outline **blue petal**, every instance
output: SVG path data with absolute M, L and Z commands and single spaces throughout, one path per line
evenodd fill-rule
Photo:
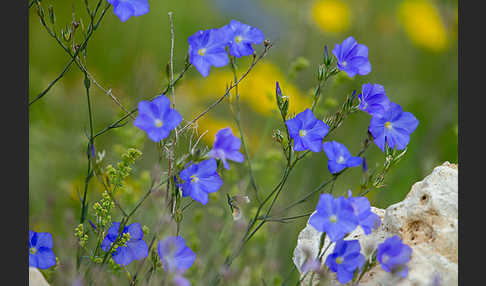
M 201 188 L 199 184 L 192 184 L 190 190 L 190 197 L 195 200 L 199 202 L 204 205 L 206 205 L 208 202 L 208 193 L 204 192 Z
M 317 203 L 316 209 L 317 211 L 322 213 L 323 212 L 328 214 L 332 212 L 332 205 L 334 201 L 334 197 L 332 195 L 328 194 L 321 194 L 319 198 L 318 205 Z
M 207 193 L 210 193 L 217 192 L 221 186 L 222 186 L 223 182 L 219 175 L 216 172 L 214 175 L 207 177 L 203 177 L 199 178 L 199 185 L 202 190 Z
M 334 174 L 341 172 L 346 166 L 344 164 L 340 164 L 333 160 L 328 160 L 328 168 L 331 173 Z
M 38 251 L 35 255 L 37 259 L 37 268 L 42 269 L 46 269 L 55 265 L 56 263 L 55 255 L 53 251 L 47 248 L 39 248 Z
M 345 268 L 341 266 L 342 267 L 338 267 L 337 276 L 338 281 L 343 284 L 347 283 L 348 282 L 353 278 L 354 272 L 345 271 L 347 270 Z
M 168 129 L 155 127 L 150 129 L 147 132 L 147 134 L 152 141 L 154 142 L 158 142 L 166 138 L 170 133 L 171 132 L 167 130 Z
M 118 247 L 115 253 L 112 254 L 113 259 L 117 264 L 122 265 L 122 266 L 127 265 L 132 262 L 134 258 L 133 258 L 132 254 L 129 250 L 128 247 Z
M 308 108 L 307 108 L 296 116 L 296 118 L 302 122 L 302 129 L 307 130 L 312 129 L 316 123 L 317 120 L 315 116 L 312 111 Z
M 302 127 L 302 124 L 300 120 L 296 118 L 291 118 L 293 119 L 286 120 L 285 123 L 288 129 L 291 138 L 296 139 L 295 137 L 299 136 L 299 132 Z
M 131 257 L 136 260 L 142 259 L 148 256 L 148 247 L 145 241 L 141 239 L 133 242 L 131 242 L 132 238 L 127 244 L 127 248 L 131 253 Z
M 158 118 L 159 118 L 167 112 L 170 108 L 170 101 L 168 97 L 163 94 L 153 99 L 151 103 L 157 108 L 151 107 L 155 110 L 157 110 L 157 112 L 153 114 Z
M 307 137 L 311 140 L 321 140 L 325 137 L 329 130 L 329 128 L 327 124 L 320 120 L 317 120 L 315 123 L 314 127 L 311 129 L 307 130 L 307 134 L 306 137 Z
M 38 267 L 38 262 L 37 255 L 31 254 L 29 252 L 29 266 L 34 267 Z
M 200 178 L 211 176 L 215 174 L 217 170 L 217 163 L 215 159 L 211 158 L 203 161 L 197 164 L 197 170 L 195 174 L 196 175 Z
M 195 66 L 195 67 L 200 73 L 203 77 L 207 77 L 209 75 L 210 67 L 211 66 L 209 62 L 208 63 L 204 57 L 205 56 L 196 55 L 198 56 L 190 56 L 190 63 Z
M 308 149 L 306 144 L 305 143 L 300 137 L 296 137 L 295 139 L 294 137 L 294 143 L 293 147 L 294 151 L 304 151 Z
M 173 109 L 169 109 L 165 114 L 165 115 L 162 120 L 163 122 L 163 128 L 170 130 L 174 129 L 175 127 L 179 125 L 182 120 L 182 116 L 181 115 L 177 110 Z
M 34 246 L 38 249 L 42 247 L 42 248 L 46 248 L 51 249 L 53 246 L 52 234 L 46 232 L 42 233 L 38 232 L 37 234 L 36 232 L 37 240 Z
M 148 0 L 131 0 L 130 2 L 134 11 L 134 16 L 140 16 L 145 14 L 149 12 L 150 8 L 149 5 Z
M 140 223 L 133 223 L 127 226 L 127 231 L 130 235 L 130 241 L 135 240 L 139 240 L 143 238 L 143 231 L 142 227 Z
M 184 271 L 191 267 L 195 261 L 196 255 L 190 248 L 186 247 L 184 247 L 181 251 L 177 253 L 177 266 L 178 270 L 180 270 Z
M 124 22 L 134 15 L 134 10 L 131 4 L 126 2 L 119 2 L 119 4 L 115 7 L 114 8 L 114 14 L 119 18 L 121 22 Z
M 312 226 L 318 231 L 320 232 L 324 232 L 326 227 L 326 221 L 330 220 L 329 219 L 329 217 L 318 212 L 317 212 L 310 216 L 308 223 Z
M 359 166 L 362 164 L 362 158 L 360 157 L 353 157 L 349 158 L 346 162 L 346 166 L 348 167 L 352 167 Z
M 399 119 L 393 122 L 393 126 L 399 127 L 406 130 L 409 134 L 414 132 L 417 127 L 419 122 L 412 113 L 408 112 L 403 112 L 399 118 Z
M 226 153 L 226 158 L 239 163 L 244 162 L 244 155 L 238 151 L 234 151 L 232 152 Z
M 221 67 L 225 66 L 229 63 L 229 59 L 227 55 L 226 51 L 222 50 L 221 52 L 215 53 L 210 53 L 210 51 L 209 51 L 203 56 L 207 62 L 216 67 Z
M 253 54 L 254 50 L 251 45 L 252 44 L 242 43 L 238 43 L 232 42 L 229 46 L 229 51 L 230 55 L 240 58 L 239 57 L 245 56 L 249 56 Z

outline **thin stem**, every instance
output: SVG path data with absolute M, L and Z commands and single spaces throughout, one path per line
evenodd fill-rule
M 241 116 L 239 99 L 239 95 L 238 84 L 235 84 L 235 99 L 234 104 L 236 107 L 236 112 L 231 108 L 233 115 L 234 120 L 238 128 L 240 135 L 242 145 L 244 154 L 246 158 L 250 179 L 250 185 L 252 186 L 255 193 L 255 197 L 258 203 L 261 203 L 258 194 L 258 189 L 255 178 L 253 172 L 251 163 L 251 159 L 249 155 L 245 138 L 241 125 Z M 236 83 L 238 78 L 237 75 L 236 58 L 230 56 L 230 58 L 234 79 Z
M 127 123 L 121 123 L 125 120 L 138 111 L 138 108 L 134 108 L 120 118 L 105 128 L 94 135 L 95 138 L 104 134 L 110 130 L 124 126 Z M 161 94 L 166 94 L 169 89 L 173 86 L 175 86 L 178 81 L 180 80 L 191 65 L 192 64 L 186 64 L 184 68 L 178 76 L 174 81 L 169 83 L 165 90 Z M 151 100 L 159 95 L 156 95 L 149 99 Z
M 89 27 L 87 35 L 84 41 L 71 57 L 71 59 L 60 74 L 49 84 L 47 88 L 42 91 L 38 96 L 29 102 L 29 107 L 34 103 L 46 95 L 49 90 L 64 76 L 69 69 L 72 63 L 75 62 L 76 58 L 80 52 L 86 48 L 89 40 L 93 34 L 96 29 L 97 29 L 107 10 L 111 6 L 108 2 L 103 10 L 101 15 L 99 19 L 94 26 L 93 23 L 94 17 L 93 17 Z M 100 0 L 94 13 L 95 16 L 102 1 L 102 0 Z M 41 18 L 42 22 L 44 20 Z

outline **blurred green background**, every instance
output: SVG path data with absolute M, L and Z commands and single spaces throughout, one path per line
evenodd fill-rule
M 312 1 L 270 0 L 198 0 L 150 1 L 150 13 L 121 23 L 110 8 L 87 48 L 87 67 L 98 83 L 108 89 L 129 109 L 136 107 L 137 102 L 158 95 L 167 85 L 166 66 L 169 60 L 170 40 L 168 11 L 174 12 L 175 32 L 175 72 L 181 71 L 188 50 L 187 38 L 198 30 L 220 27 L 234 19 L 259 28 L 273 44 L 269 53 L 240 86 L 243 130 L 248 138 L 249 150 L 258 184 L 263 193 L 270 191 L 280 177 L 283 164 L 278 145 L 272 141 L 273 130 L 282 128 L 274 102 L 275 81 L 280 81 L 283 92 L 291 98 L 291 111 L 298 112 L 309 106 L 316 83 L 316 70 L 322 59 L 325 44 L 332 51 L 335 45 L 351 35 L 368 47 L 372 73 L 351 79 L 341 73 L 324 88 L 317 114 L 328 115 L 335 111 L 353 90 L 360 92 L 362 83 L 378 83 L 385 87 L 388 97 L 416 116 L 421 123 L 412 135 L 406 157 L 386 176 L 387 187 L 368 193 L 373 206 L 384 208 L 403 199 L 412 185 L 445 161 L 457 163 L 458 108 L 457 1 L 325 0 Z M 47 95 L 29 108 L 29 229 L 50 232 L 54 235 L 54 249 L 62 264 L 54 278 L 61 286 L 75 279 L 72 251 L 76 243 L 72 234 L 79 219 L 80 205 L 77 192 L 82 192 L 87 163 L 85 153 L 88 125 L 87 108 L 82 73 L 74 65 Z M 225 195 L 246 194 L 248 181 L 246 165 L 231 164 L 231 170 L 222 174 L 225 182 L 221 190 L 211 196 L 209 205 L 193 204 L 184 217 L 181 233 L 198 254 L 198 259 L 187 275 L 195 285 L 206 285 L 209 274 L 217 270 L 233 244 L 219 244 L 223 235 L 230 241 L 233 233 L 241 232 L 240 222 L 233 222 Z M 227 285 L 261 285 L 263 279 L 270 285 L 298 279 L 291 260 L 298 233 L 305 225 L 307 219 L 299 219 L 286 224 L 270 223 L 264 226 L 233 266 L 234 275 L 228 275 Z M 105 150 L 104 164 L 116 164 L 125 148 L 134 147 L 143 151 L 144 155 L 134 168 L 134 173 L 122 198 L 128 206 L 138 199 L 148 187 L 153 166 L 159 162 L 156 146 L 131 123 L 98 138 L 95 144 L 97 153 Z M 63 69 L 70 58 L 45 31 L 33 6 L 29 12 L 29 91 L 31 100 L 44 89 Z M 176 107 L 186 120 L 191 120 L 194 115 L 223 94 L 232 77 L 231 68 L 212 68 L 209 76 L 205 79 L 192 67 L 176 87 Z M 276 211 L 316 187 L 329 176 L 325 153 L 317 153 L 307 157 L 292 174 L 275 207 Z M 353 154 L 360 150 L 371 117 L 361 112 L 351 115 L 329 139 L 344 143 Z M 229 125 L 237 133 L 227 104 L 223 102 L 198 124 L 198 133 L 207 131 L 199 146 L 211 148 L 216 131 Z M 95 131 L 99 131 L 122 114 L 120 108 L 103 91 L 92 85 L 92 95 Z M 72 12 L 87 25 L 88 20 L 83 1 L 56 1 L 42 0 L 45 9 L 52 4 L 56 17 L 55 27 L 58 32 L 72 21 Z M 335 186 L 335 194 L 340 195 L 359 187 L 361 168 L 354 168 L 339 178 Z M 155 230 L 158 223 L 156 216 L 163 199 L 156 196 L 136 218 Z M 383 163 L 383 153 L 373 144 L 366 153 L 367 165 L 371 168 Z M 316 195 L 313 200 L 293 210 L 290 216 L 312 211 L 317 203 Z M 92 202 L 100 197 L 103 187 L 93 179 L 88 199 Z M 239 74 L 248 68 L 248 58 L 239 61 Z M 243 214 L 253 211 L 256 204 L 253 200 L 244 210 Z M 168 226 L 160 231 L 162 236 L 174 233 Z M 292 67 L 298 63 L 303 67 L 297 73 Z M 182 154 L 187 148 L 182 146 L 178 152 Z

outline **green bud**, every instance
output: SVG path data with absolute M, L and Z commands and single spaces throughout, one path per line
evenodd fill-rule
M 148 226 L 144 225 L 142 228 L 144 236 L 148 235 L 150 232 L 150 230 Z
M 55 17 L 53 7 L 51 4 L 48 9 L 49 15 L 50 20 L 53 25 L 55 22 Z

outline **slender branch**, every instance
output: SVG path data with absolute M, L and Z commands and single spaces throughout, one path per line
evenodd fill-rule
M 261 203 L 258 194 L 258 189 L 255 178 L 253 172 L 251 163 L 251 159 L 249 155 L 245 138 L 241 125 L 241 115 L 240 110 L 239 93 L 238 86 L 236 83 L 235 88 L 235 99 L 234 104 L 236 107 L 236 112 L 231 108 L 233 115 L 234 120 L 238 128 L 240 135 L 242 145 L 244 154 L 246 158 L 250 179 L 250 183 L 255 193 L 255 197 L 258 203 Z M 236 58 L 230 56 L 230 59 L 235 82 L 237 82 L 238 77 L 237 76 Z
M 94 135 L 95 138 L 104 134 L 110 130 L 124 126 L 127 123 L 123 123 L 124 119 L 125 120 L 138 111 L 138 108 L 134 108 L 114 122 L 109 125 L 105 128 Z M 161 94 L 166 94 L 169 89 L 170 88 L 176 85 L 176 83 L 180 80 L 191 65 L 192 64 L 186 64 L 182 71 L 174 81 L 169 83 L 165 90 Z M 150 100 L 158 96 L 158 95 L 151 97 Z
M 89 40 L 95 31 L 98 27 L 106 12 L 111 5 L 108 2 L 103 10 L 100 17 L 95 25 L 93 25 L 94 17 L 93 17 L 89 27 L 87 35 L 84 41 L 80 46 L 80 48 L 76 50 L 68 64 L 64 67 L 63 71 L 49 84 L 47 88 L 42 91 L 38 96 L 29 102 L 29 107 L 34 103 L 46 95 L 49 90 L 64 76 L 69 69 L 71 65 L 75 60 L 79 53 L 85 49 Z M 93 15 L 96 15 L 97 12 L 102 0 L 100 0 Z M 42 18 L 41 19 L 43 22 Z

